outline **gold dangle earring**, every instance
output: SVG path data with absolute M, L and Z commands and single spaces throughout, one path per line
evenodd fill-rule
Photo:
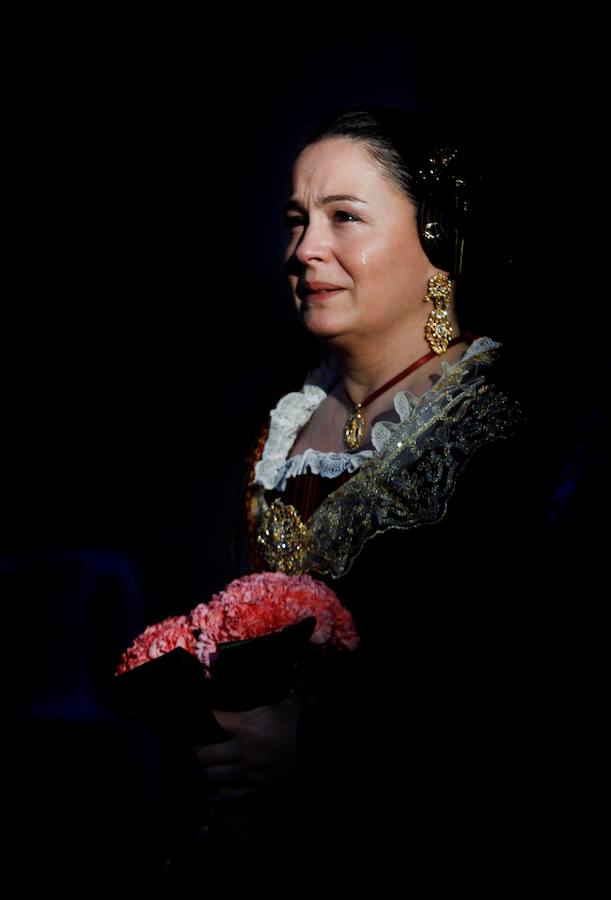
M 454 332 L 448 316 L 448 307 L 453 295 L 453 287 L 450 279 L 444 272 L 438 272 L 429 279 L 427 293 L 422 302 L 432 301 L 433 309 L 428 317 L 425 327 L 425 337 L 432 351 L 437 354 L 441 354 L 446 351 Z

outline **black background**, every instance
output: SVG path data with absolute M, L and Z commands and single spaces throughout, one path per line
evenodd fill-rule
M 499 165 L 503 230 L 513 238 L 515 295 L 506 310 L 507 327 L 523 354 L 523 378 L 540 395 L 540 441 L 549 440 L 550 470 L 559 494 L 550 500 L 550 519 L 574 554 L 591 550 L 597 514 L 605 350 L 586 314 L 598 264 L 589 231 L 596 209 L 597 168 L 582 147 L 596 147 L 595 132 L 573 64 L 577 36 L 555 43 L 523 21 L 438 21 L 421 14 L 396 22 L 334 23 L 311 7 L 289 23 L 279 12 L 218 23 L 163 17 L 39 20 L 17 27 L 9 82 L 15 162 L 7 176 L 15 198 L 7 245 L 11 273 L 3 303 L 4 450 L 0 549 L 7 613 L 16 613 L 28 641 L 26 670 L 34 676 L 14 679 L 17 693 L 33 688 L 27 699 L 24 842 L 41 864 L 42 880 L 78 892 L 81 877 L 94 869 L 118 897 L 148 868 L 162 813 L 156 756 L 144 737 L 127 736 L 105 706 L 105 686 L 123 646 L 149 622 L 188 610 L 237 575 L 232 545 L 244 461 L 279 376 L 302 371 L 310 349 L 292 310 L 283 274 L 281 212 L 293 153 L 315 122 L 332 106 L 360 102 L 418 106 L 465 117 Z
M 300 370 L 309 349 L 293 312 L 281 268 L 283 240 L 281 210 L 294 151 L 318 118 L 333 106 L 361 101 L 420 106 L 463 117 L 492 157 L 498 180 L 498 219 L 490 224 L 512 243 L 515 291 L 501 317 L 533 363 L 531 378 L 540 381 L 556 363 L 574 373 L 587 349 L 587 329 L 576 324 L 574 293 L 596 290 L 580 282 L 596 199 L 583 191 L 590 176 L 575 148 L 592 136 L 569 71 L 570 51 L 550 56 L 540 37 L 514 23 L 435 23 L 421 15 L 392 27 L 292 23 L 272 33 L 254 17 L 237 30 L 162 19 L 39 23 L 23 47 L 14 75 L 18 123 L 14 133 L 19 165 L 11 177 L 17 205 L 9 241 L 16 272 L 4 304 L 4 380 L 10 425 L 5 449 L 14 457 L 5 470 L 2 546 L 6 551 L 79 545 L 120 547 L 155 560 L 142 569 L 147 600 L 157 612 L 174 611 L 227 580 L 227 495 L 279 373 Z M 491 306 L 507 288 L 490 281 Z M 563 390 L 576 390 L 570 373 Z M 219 525 L 210 529 L 211 509 Z

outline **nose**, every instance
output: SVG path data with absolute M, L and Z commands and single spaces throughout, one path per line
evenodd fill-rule
M 311 221 L 305 227 L 301 236 L 295 249 L 295 255 L 300 262 L 307 264 L 313 259 L 317 259 L 322 260 L 328 258 L 331 252 L 328 243 L 328 239 L 322 223 L 317 225 Z

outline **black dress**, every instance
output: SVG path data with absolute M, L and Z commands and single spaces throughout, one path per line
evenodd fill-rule
M 463 455 L 449 491 L 437 477 L 441 469 L 414 461 L 417 486 L 431 481 L 433 495 L 446 493 L 431 515 L 374 530 L 347 554 L 341 541 L 321 554 L 321 536 L 332 518 L 321 518 L 320 511 L 343 495 L 353 498 L 354 506 L 344 502 L 334 527 L 350 531 L 354 512 L 367 488 L 348 493 L 366 467 L 331 480 L 308 472 L 288 479 L 283 491 L 265 490 L 267 505 L 278 499 L 292 507 L 314 532 L 312 576 L 327 581 L 353 615 L 362 643 L 333 669 L 313 704 L 306 705 L 298 726 L 297 766 L 283 795 L 268 798 L 248 845 L 230 845 L 211 855 L 207 839 L 182 844 L 175 867 L 155 897 L 192 897 L 211 889 L 263 889 L 268 897 L 319 893 L 322 886 L 357 886 L 366 875 L 393 882 L 408 875 L 409 850 L 420 845 L 444 849 L 476 841 L 548 843 L 580 832 L 570 757 L 576 742 L 571 710 L 575 704 L 574 653 L 559 596 L 569 590 L 574 602 L 583 577 L 571 535 L 560 533 L 550 517 L 550 491 L 559 470 L 555 444 L 545 434 L 552 414 L 537 406 L 539 394 L 519 380 L 520 364 L 502 354 L 485 367 L 485 385 L 492 385 L 492 395 L 518 399 L 516 427 L 477 444 L 477 429 L 467 429 L 473 452 Z M 269 416 L 254 447 L 244 482 L 244 514 L 240 523 L 238 574 L 272 568 L 258 541 L 260 523 L 253 500 L 253 473 L 268 436 Z M 409 511 L 404 481 L 390 479 L 377 507 L 370 493 L 363 508 L 374 511 L 377 525 Z M 470 424 L 456 406 L 446 435 L 432 449 L 427 463 L 448 440 L 455 461 L 462 454 L 452 430 Z M 350 563 L 334 574 L 323 570 L 342 556 Z
M 410 527 L 391 527 L 368 536 L 339 577 L 311 568 L 309 574 L 326 580 L 353 614 L 361 640 L 358 652 L 344 662 L 319 701 L 305 710 L 301 717 L 295 789 L 279 819 L 282 823 L 278 839 L 304 847 L 314 843 L 322 854 L 345 854 L 357 868 L 397 864 L 405 844 L 510 839 L 544 833 L 549 812 L 547 808 L 544 691 L 545 589 L 552 550 L 547 544 L 538 454 L 522 408 L 516 429 L 481 445 L 465 460 L 448 496 L 445 510 L 430 522 L 417 522 Z M 356 475 L 327 479 L 309 472 L 288 479 L 284 491 L 266 491 L 268 505 L 279 495 L 308 521 L 319 504 Z M 500 357 L 487 372 L 487 381 L 503 392 L 506 374 Z M 253 543 L 252 568 L 270 568 Z

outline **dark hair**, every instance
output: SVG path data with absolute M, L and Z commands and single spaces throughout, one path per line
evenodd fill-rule
M 413 202 L 416 208 L 419 238 L 427 257 L 437 268 L 449 272 L 456 282 L 456 309 L 462 326 L 476 333 L 498 329 L 498 309 L 493 316 L 482 295 L 486 269 L 492 266 L 498 275 L 498 255 L 491 251 L 486 176 L 477 144 L 458 121 L 424 112 L 394 107 L 370 106 L 351 106 L 334 110 L 323 118 L 308 136 L 301 149 L 324 139 L 342 136 L 361 143 L 384 175 Z

